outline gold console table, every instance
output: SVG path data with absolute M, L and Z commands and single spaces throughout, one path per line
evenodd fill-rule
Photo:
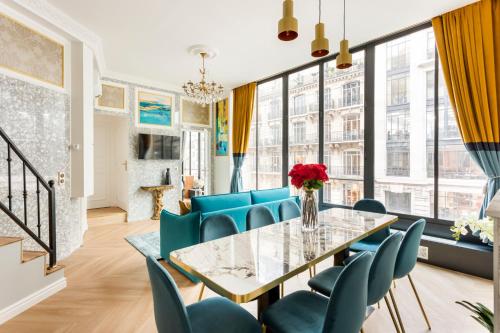
M 150 218 L 153 220 L 159 220 L 160 218 L 161 211 L 163 208 L 163 196 L 165 191 L 173 189 L 175 187 L 172 185 L 159 185 L 157 186 L 141 186 L 141 189 L 152 193 L 153 194 L 154 204 L 154 213 L 152 217 Z

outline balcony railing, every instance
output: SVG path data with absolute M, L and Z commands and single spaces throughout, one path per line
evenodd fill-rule
M 317 134 L 308 133 L 303 135 L 298 135 L 296 136 L 292 134 L 289 138 L 289 144 L 292 145 L 311 144 L 311 143 L 316 144 L 318 144 L 319 138 Z
M 325 111 L 332 110 L 340 108 L 354 107 L 363 105 L 364 98 L 362 93 L 360 96 L 355 98 L 349 99 L 340 98 L 334 99 L 335 98 L 325 99 Z
M 386 175 L 389 176 L 401 176 L 408 177 L 410 172 L 409 168 L 390 167 L 389 166 L 386 170 Z
M 358 179 L 362 178 L 363 166 L 361 165 L 350 165 L 346 166 L 340 165 L 327 165 L 327 174 L 328 174 L 330 178 L 349 178 Z
M 387 141 L 390 142 L 408 142 L 410 138 L 410 133 L 408 132 L 398 132 L 394 133 L 388 132 L 387 135 Z
M 339 70 L 334 67 L 328 67 L 325 72 L 325 79 L 331 79 L 345 76 L 347 75 L 356 73 L 364 71 L 364 64 L 363 62 L 359 62 L 354 64 L 350 67 L 351 68 Z
M 359 130 L 357 131 L 334 131 L 326 132 L 325 137 L 325 143 L 350 142 L 351 141 L 362 141 L 364 138 L 364 132 L 363 130 Z

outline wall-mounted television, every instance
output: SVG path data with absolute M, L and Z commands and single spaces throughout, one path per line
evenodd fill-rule
M 176 160 L 180 159 L 180 137 L 178 136 L 155 135 L 151 134 L 145 134 L 141 133 L 138 137 L 138 159 L 153 160 Z

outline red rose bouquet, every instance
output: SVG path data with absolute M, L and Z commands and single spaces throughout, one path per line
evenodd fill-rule
M 327 168 L 324 164 L 295 164 L 288 174 L 291 178 L 291 183 L 298 189 L 302 188 L 302 187 L 306 190 L 317 190 L 321 188 L 325 182 L 329 180 L 329 178 L 326 172 Z

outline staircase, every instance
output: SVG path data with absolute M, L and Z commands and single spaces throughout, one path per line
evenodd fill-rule
M 66 283 L 63 266 L 57 265 L 56 244 L 56 207 L 54 181 L 46 181 L 39 173 L 7 135 L 0 127 L 0 137 L 7 149 L 6 170 L 0 168 L 1 180 L 5 179 L 7 184 L 1 184 L 7 191 L 7 197 L 0 197 L 0 209 L 9 219 L 1 223 L 15 223 L 27 237 L 10 237 L 11 235 L 0 235 L 0 261 L 1 265 L 0 282 L 0 324 L 13 317 L 65 287 Z M 28 201 L 28 186 L 27 177 L 29 177 L 29 185 L 35 189 L 33 194 L 36 199 L 36 207 L 27 207 L 33 203 Z M 23 239 L 29 240 L 37 246 L 36 250 L 23 248 Z M 30 209 L 36 217 L 28 217 Z M 14 157 L 18 163 L 12 162 Z

